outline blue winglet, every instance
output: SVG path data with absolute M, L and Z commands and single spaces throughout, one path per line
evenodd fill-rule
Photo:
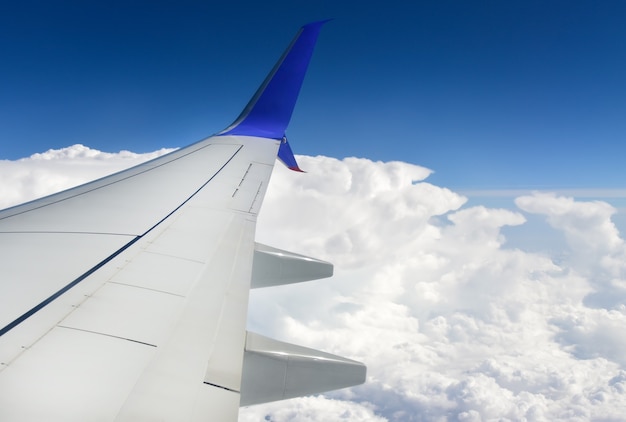
M 290 146 L 286 137 L 283 137 L 279 149 L 278 154 L 278 158 L 291 170 L 301 172 L 305 172 L 300 169 Z
M 325 20 L 308 24 L 301 28 L 291 43 L 235 122 L 217 135 L 240 135 L 261 137 L 284 140 L 280 147 L 279 158 L 290 168 L 299 170 L 291 149 L 286 141 L 285 132 L 288 125 L 314 48 L 322 25 L 329 20 Z

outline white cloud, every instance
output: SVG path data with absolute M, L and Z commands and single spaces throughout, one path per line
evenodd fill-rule
M 622 240 L 610 219 L 613 208 L 602 202 L 579 202 L 552 195 L 535 194 L 517 200 L 522 212 L 543 213 L 554 231 L 545 233 L 546 238 L 562 232 L 568 239 L 567 259 L 555 263 L 551 256 L 508 248 L 501 228 L 526 224 L 521 212 L 481 206 L 462 208 L 465 198 L 446 189 L 423 182 L 423 177 L 402 178 L 391 184 L 392 165 L 353 159 L 342 160 L 319 157 L 306 159 L 309 174 L 295 176 L 278 167 L 260 220 L 258 235 L 261 241 L 328 259 L 336 264 L 338 274 L 333 279 L 253 293 L 251 322 L 271 316 L 272 322 L 257 325 L 268 334 L 364 360 L 369 366 L 368 384 L 351 390 L 350 400 L 376 404 L 376 414 L 390 420 L 489 420 L 620 419 L 626 396 L 619 388 L 626 349 L 618 330 L 625 324 L 622 311 L 593 308 L 586 301 L 595 294 L 607 293 L 609 286 L 621 285 Z M 598 284 L 594 276 L 610 271 L 611 283 Z M 243 409 L 242 414 L 263 415 L 267 407 Z M 394 170 L 414 167 L 408 164 L 394 163 Z M 349 181 L 360 178 L 357 189 Z
M 615 208 L 604 202 L 599 201 L 579 202 L 570 197 L 559 197 L 553 194 L 537 193 L 531 196 L 523 196 L 516 199 L 517 206 L 527 212 L 545 216 L 550 225 L 564 234 L 569 247 L 569 253 L 565 262 L 568 267 L 574 269 L 587 278 L 594 290 L 585 299 L 585 303 L 589 306 L 603 308 L 623 308 L 626 301 L 626 246 L 611 218 L 616 212 Z
M 610 218 L 617 210 L 605 202 L 598 201 L 586 202 L 578 202 L 570 197 L 558 197 L 554 194 L 548 193 L 537 193 L 531 196 L 522 196 L 516 199 L 516 205 L 526 212 L 545 215 L 549 224 L 564 232 L 574 251 L 583 253 L 602 254 L 611 253 L 623 245 L 623 241 Z
M 355 422 L 385 422 L 384 418 L 375 415 L 374 410 L 375 407 L 369 403 L 357 403 L 326 398 L 322 396 L 312 397 L 297 398 L 290 401 L 290 406 L 284 406 L 282 402 L 272 403 L 265 406 L 266 413 L 260 417 L 260 413 L 242 412 L 239 419 L 240 422 L 257 422 L 260 420 L 270 420 L 274 422 L 311 422 L 323 420 L 330 422 L 346 421 Z
M 335 262 L 336 274 L 334 278 L 297 285 L 256 290 L 251 295 L 250 328 L 282 339 L 358 359 L 368 363 L 368 382 L 362 386 L 321 396 L 242 408 L 240 420 L 299 421 L 543 420 L 622 420 L 626 402 L 626 342 L 622 333 L 626 325 L 624 240 L 611 221 L 615 209 L 601 201 L 581 201 L 553 194 L 526 194 L 515 201 L 520 210 L 496 209 L 483 206 L 465 207 L 466 197 L 424 181 L 431 172 L 423 167 L 398 162 L 384 163 L 352 158 L 341 160 L 324 157 L 300 157 L 301 165 L 310 173 L 296 174 L 277 165 L 259 222 L 257 238 L 262 242 Z M 3 201 L 31 198 L 35 194 L 76 183 L 138 162 L 147 156 L 121 157 L 127 153 L 107 155 L 77 146 L 0 164 Z M 558 258 L 508 247 L 502 228 L 527 225 L 525 213 L 544 217 L 551 228 L 543 236 L 565 236 L 567 249 Z

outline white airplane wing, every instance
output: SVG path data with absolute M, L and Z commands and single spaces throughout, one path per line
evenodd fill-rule
M 299 169 L 284 134 L 323 21 L 303 26 L 241 115 L 229 128 L 202 141 L 122 172 L 41 199 L 0 211 L 0 421 L 90 421 L 191 420 L 236 421 L 239 406 L 315 393 L 361 383 L 365 377 L 365 367 L 357 362 L 246 332 L 249 289 L 331 276 L 331 264 L 254 243 L 256 220 L 277 156 L 294 171 Z

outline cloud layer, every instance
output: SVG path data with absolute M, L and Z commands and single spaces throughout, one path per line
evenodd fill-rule
M 622 420 L 626 404 L 626 276 L 626 253 L 623 238 L 610 220 L 615 211 L 608 203 L 583 201 L 540 192 L 516 198 L 516 210 L 464 206 L 466 197 L 426 182 L 430 170 L 402 162 L 379 163 L 357 158 L 299 157 L 308 174 L 296 174 L 277 165 L 259 221 L 257 239 L 261 242 L 328 260 L 336 264 L 334 278 L 296 285 L 252 291 L 249 328 L 281 339 L 364 361 L 368 366 L 368 382 L 362 386 L 329 394 L 243 408 L 240 413 L 240 421 L 349 421 Z M 126 167 L 164 152 L 159 151 L 149 156 L 127 153 L 107 154 L 76 146 L 10 162 L 0 162 L 1 198 L 5 206 Z M 564 236 L 566 249 L 553 256 L 508 247 L 502 228 L 527 225 L 527 215 L 544 217 L 551 230 L 537 237 Z

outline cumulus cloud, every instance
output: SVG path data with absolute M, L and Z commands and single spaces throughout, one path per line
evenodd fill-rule
M 594 290 L 585 299 L 586 304 L 593 307 L 623 309 L 626 298 L 626 246 L 611 218 L 616 213 L 616 209 L 605 202 L 597 201 L 579 202 L 570 197 L 559 197 L 553 194 L 537 193 L 531 196 L 523 196 L 516 199 L 517 206 L 529 213 L 543 215 L 551 226 L 563 233 L 567 242 L 570 247 L 566 262 L 567 266 L 586 276 Z
M 589 301 L 595 295 L 613 295 L 623 283 L 623 242 L 611 219 L 613 208 L 604 202 L 587 202 L 539 193 L 518 198 L 518 210 L 488 208 L 483 206 L 464 207 L 465 197 L 425 181 L 428 171 L 407 163 L 377 163 L 361 159 L 337 160 L 325 157 L 303 157 L 310 174 L 294 175 L 277 166 L 259 225 L 258 240 L 328 259 L 337 265 L 334 279 L 252 293 L 251 323 L 268 334 L 364 360 L 369 366 L 368 382 L 346 396 L 342 391 L 327 396 L 375 405 L 375 414 L 390 421 L 451 420 L 619 420 L 626 398 L 622 388 L 626 346 L 619 332 L 626 322 L 622 296 L 609 304 Z M 543 236 L 565 235 L 568 249 L 558 258 L 508 247 L 501 229 L 525 224 L 528 213 L 543 215 L 554 231 Z M 277 408 L 260 406 L 242 410 L 242 414 L 273 420 Z M 270 316 L 271 322 L 254 323 Z
M 265 405 L 265 420 L 270 420 L 274 422 L 287 422 L 291 421 L 308 422 L 313 422 L 322 420 L 332 422 L 339 421 L 362 422 L 383 422 L 387 420 L 382 417 L 377 416 L 374 411 L 374 406 L 368 403 L 356 403 L 351 401 L 331 399 L 321 396 L 309 397 L 297 398 L 289 401 L 290 406 L 284 406 L 284 402 L 276 402 Z M 254 412 L 242 412 L 239 418 L 239 422 L 257 422 L 264 419 L 259 418 L 259 414 Z
M 626 344 L 622 332 L 626 325 L 624 240 L 610 219 L 615 211 L 609 204 L 542 193 L 525 194 L 516 199 L 517 209 L 496 209 L 483 206 L 466 206 L 465 196 L 426 182 L 431 170 L 398 161 L 385 163 L 353 158 L 299 157 L 308 174 L 298 174 L 276 166 L 259 221 L 257 235 L 258 241 L 335 262 L 335 275 L 332 279 L 252 291 L 249 328 L 271 336 L 364 361 L 368 366 L 368 381 L 361 386 L 316 397 L 301 398 L 240 409 L 240 421 L 350 421 L 622 420 L 626 402 Z M 0 163 L 2 187 L 15 201 L 114 171 L 152 157 L 102 153 L 76 146 L 20 160 Z M 527 225 L 527 215 L 544 217 L 552 231 L 543 236 L 565 236 L 567 249 L 555 256 L 509 247 L 503 228 Z M 94 167 L 104 171 L 93 175 Z

